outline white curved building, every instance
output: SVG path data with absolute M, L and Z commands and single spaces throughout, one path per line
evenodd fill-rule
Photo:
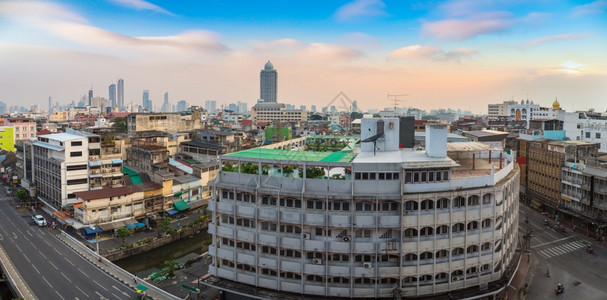
M 363 119 L 361 149 L 352 153 L 254 149 L 221 156 L 222 169 L 214 185 L 214 200 L 208 204 L 214 215 L 208 231 L 214 236 L 209 251 L 214 261 L 209 270 L 218 283 L 222 281 L 242 286 L 236 292 L 259 291 L 255 287 L 314 296 L 367 298 L 392 297 L 399 294 L 409 297 L 439 294 L 494 282 L 501 278 L 510 263 L 516 248 L 518 216 L 519 171 L 511 156 L 479 143 L 446 143 L 446 124 L 427 124 L 426 151 L 398 150 L 398 119 Z M 216 284 L 229 290 L 226 284 Z

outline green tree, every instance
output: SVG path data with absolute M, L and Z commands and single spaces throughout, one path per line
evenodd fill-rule
M 162 268 L 164 269 L 166 268 L 168 278 L 172 278 L 175 277 L 174 271 L 179 263 L 174 259 L 171 258 L 162 262 Z
M 126 133 L 127 131 L 127 118 L 125 117 L 116 117 L 115 119 L 114 117 L 114 122 L 112 126 L 113 129 L 118 133 Z
M 22 202 L 23 202 L 27 201 L 28 197 L 29 197 L 27 191 L 25 189 L 21 188 L 22 189 L 18 189 L 15 193 L 15 197 L 21 201 Z
M 159 235 L 169 232 L 173 229 L 173 227 L 171 223 L 172 219 L 169 217 L 165 217 L 158 221 L 159 231 L 158 230 Z
M 324 175 L 324 169 L 319 167 L 309 167 L 311 168 L 306 168 L 306 178 L 317 179 L 322 178 Z
M 362 113 L 358 112 L 352 112 L 350 116 L 351 120 L 362 119 L 363 115 Z
M 122 227 L 117 229 L 117 234 L 122 240 L 122 244 L 125 244 L 125 241 L 126 237 L 130 236 L 132 233 L 130 230 L 124 227 Z

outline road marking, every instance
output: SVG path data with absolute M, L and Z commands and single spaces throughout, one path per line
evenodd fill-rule
M 81 292 L 88 298 L 89 297 L 88 294 L 87 294 L 81 289 L 79 288 L 81 287 L 76 286 L 77 289 Z
M 124 295 L 128 296 L 128 294 L 124 292 L 115 286 L 112 286 L 112 287 Z
M 554 243 L 568 239 L 572 238 L 574 236 L 571 236 L 567 237 L 556 240 L 550 242 L 546 242 L 538 245 L 533 246 L 530 248 L 535 248 L 550 244 Z
M 106 291 L 108 291 L 105 287 L 98 283 L 97 281 L 93 280 L 93 282 L 97 284 L 99 286 Z
M 29 237 L 28 239 L 27 235 L 23 235 L 24 238 L 28 241 L 29 241 Z
M 17 237 L 17 236 L 15 232 L 11 232 L 13 233 L 13 237 L 16 241 Z
M 39 275 L 40 273 L 40 272 L 33 263 L 32 266 L 36 271 Z
M 61 299 L 65 300 L 65 298 L 61 296 L 58 292 L 58 291 L 55 290 L 55 292 Z
M 113 293 L 111 294 L 118 299 L 123 299 L 119 297 Z
M 44 240 L 44 241 L 48 246 L 52 248 L 52 246 L 49 242 L 48 244 L 48 241 Z M 41 238 L 43 238 L 42 235 Z
M 67 262 L 69 263 L 73 266 L 75 266 L 73 262 L 72 262 L 66 257 L 64 257 Z
M 108 300 L 110 299 L 106 298 L 101 294 L 97 291 L 94 292 L 100 297 L 100 299 Z
M 16 248 L 20 251 L 18 252 L 23 252 L 20 247 L 16 244 L 15 243 Z
M 61 256 L 63 256 L 63 254 L 56 249 L 54 247 L 53 250 L 59 254 Z
M 60 272 L 63 276 L 64 277 L 71 283 L 73 283 L 71 279 L 66 276 L 63 272 Z
M 48 262 L 57 270 L 60 270 L 49 260 Z
M 40 255 L 46 259 L 47 260 L 49 259 L 40 251 L 39 250 Z
M 77 269 L 88 278 L 90 278 L 89 275 L 84 272 L 79 268 Z
M 44 276 L 42 276 L 43 279 L 51 288 L 52 286 Z
M 29 263 L 31 263 L 30 259 L 23 253 L 22 252 L 23 255 Z
M 0 241 L 3 241 L 4 239 L 2 235 L 0 233 Z

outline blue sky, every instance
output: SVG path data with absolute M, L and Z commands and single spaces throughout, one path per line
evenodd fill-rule
M 120 77 L 125 79 L 126 101 L 141 104 L 141 90 L 149 88 L 153 102 L 159 107 L 163 92 L 169 91 L 172 104 L 182 99 L 199 105 L 209 98 L 222 103 L 244 101 L 253 104 L 259 96 L 259 71 L 267 59 L 272 60 L 279 73 L 279 100 L 287 103 L 323 106 L 342 90 L 364 108 L 389 106 L 385 94 L 410 93 L 405 105 L 428 109 L 446 107 L 469 109 L 479 113 L 486 112 L 486 104 L 527 97 L 548 106 L 556 97 L 568 109 L 584 109 L 592 107 L 604 112 L 607 77 L 607 0 L 583 1 L 393 1 L 368 0 L 341 1 L 177 1 L 109 0 L 105 1 L 0 1 L 0 65 L 5 71 L 0 74 L 0 101 L 26 104 L 45 103 L 49 95 L 62 103 L 77 100 L 92 84 L 96 95 L 107 97 L 107 86 Z

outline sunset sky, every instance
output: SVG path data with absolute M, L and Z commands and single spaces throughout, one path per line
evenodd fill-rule
M 155 1 L 133 0 L 81 1 L 45 1 L 0 1 L 0 102 L 28 106 L 38 103 L 46 110 L 49 95 L 63 104 L 80 99 L 92 85 L 96 96 L 108 97 L 108 85 L 123 77 L 125 83 L 125 101 L 141 104 L 142 90 L 149 89 L 153 104 L 160 108 L 163 93 L 168 90 L 172 104 L 184 99 L 193 105 L 203 105 L 205 100 L 214 99 L 220 104 L 242 101 L 253 105 L 259 97 L 259 73 L 267 60 L 271 60 L 278 72 L 278 102 L 323 107 L 341 91 L 357 101 L 362 109 L 389 107 L 387 94 L 408 94 L 403 105 L 425 109 L 458 108 L 486 114 L 488 103 L 527 99 L 548 107 L 556 97 L 565 110 L 595 108 L 598 112 L 607 110 L 607 0 L 587 1 L 384 1 L 376 0 L 336 1 L 219 1 Z

